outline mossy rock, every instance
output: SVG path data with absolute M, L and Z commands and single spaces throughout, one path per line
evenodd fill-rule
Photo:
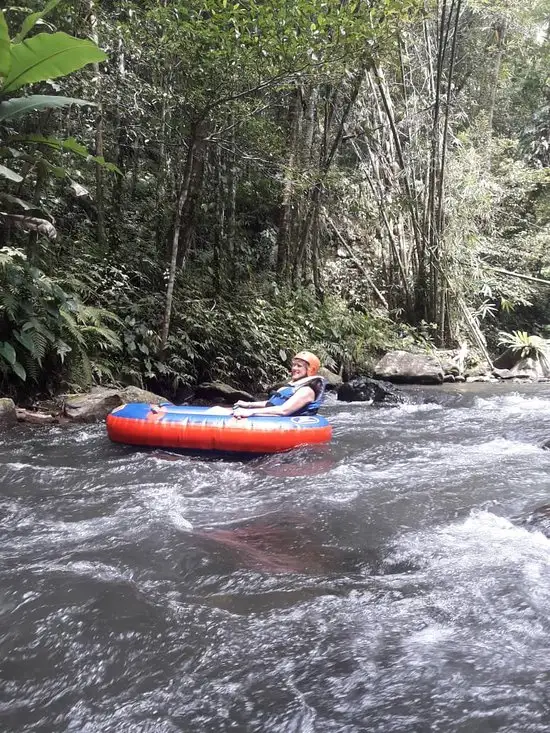
M 0 397 L 0 425 L 14 425 L 17 421 L 17 416 L 16 409 L 14 401 L 10 398 Z

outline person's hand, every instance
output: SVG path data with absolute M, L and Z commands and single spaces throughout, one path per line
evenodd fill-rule
M 233 417 L 238 418 L 236 419 L 245 418 L 251 416 L 251 410 L 242 407 L 238 407 L 233 410 Z
M 234 409 L 239 408 L 248 408 L 250 405 L 251 404 L 247 402 L 242 400 L 238 400 L 234 405 Z

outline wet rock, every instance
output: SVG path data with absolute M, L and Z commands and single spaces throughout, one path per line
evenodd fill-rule
M 72 422 L 92 422 L 98 420 L 104 420 L 114 408 L 126 403 L 141 402 L 156 404 L 169 402 L 165 398 L 145 390 L 131 386 L 123 389 L 95 388 L 90 393 L 82 395 L 66 395 L 62 415 Z
M 550 505 L 546 504 L 536 508 L 525 517 L 517 518 L 513 521 L 521 526 L 531 530 L 538 531 L 550 538 Z
M 396 350 L 387 353 L 374 368 L 374 378 L 385 380 L 395 383 L 418 384 L 442 384 L 444 374 L 439 359 L 429 355 Z
M 341 376 L 323 367 L 321 367 L 319 371 L 319 375 L 323 377 L 326 381 L 326 391 L 336 391 L 343 385 L 343 380 Z
M 15 404 L 12 399 L 8 398 L 0 398 L 0 426 L 15 424 L 17 421 L 17 417 Z
M 465 354 L 459 348 L 454 350 L 437 350 L 434 355 L 434 356 L 439 362 L 445 376 L 450 376 L 457 377 L 462 373 Z
M 542 378 L 548 377 L 548 367 L 546 363 L 539 359 L 527 358 L 519 360 L 510 370 L 514 377 L 518 379 L 523 379 L 535 382 Z
M 526 380 L 534 382 L 547 380 L 550 376 L 550 366 L 544 357 L 538 358 L 527 357 L 523 358 L 519 356 L 518 352 L 508 348 L 504 353 L 499 356 L 494 362 L 494 368 L 493 373 L 501 379 L 509 379 Z
M 347 402 L 356 401 L 383 402 L 395 404 L 403 402 L 403 397 L 390 383 L 366 377 L 359 377 L 342 385 L 338 390 L 337 396 L 338 400 Z
M 504 369 L 494 368 L 492 374 L 496 377 L 501 380 L 509 380 L 514 378 L 515 374 L 509 369 Z
M 194 392 L 193 401 L 205 401 L 206 403 L 225 404 L 234 404 L 237 400 L 251 401 L 255 401 L 254 396 L 242 390 L 236 389 L 222 382 L 214 382 L 210 383 L 205 383 L 198 385 Z
M 157 404 L 171 402 L 162 396 L 147 390 L 142 389 L 134 386 L 127 386 L 118 392 L 123 403 L 127 404 L 134 403 L 140 403 L 144 402 L 153 404 Z
M 16 413 L 18 421 L 36 425 L 40 425 L 53 424 L 58 422 L 58 417 L 48 413 L 34 411 L 21 408 L 16 408 Z
M 473 381 L 473 378 L 481 377 L 485 377 L 490 375 L 492 370 L 490 366 L 487 362 L 482 362 L 470 368 L 465 371 L 466 381 Z
M 509 370 L 516 364 L 518 360 L 518 354 L 511 349 L 507 348 L 503 353 L 498 356 L 493 360 L 493 364 L 496 369 L 501 370 Z

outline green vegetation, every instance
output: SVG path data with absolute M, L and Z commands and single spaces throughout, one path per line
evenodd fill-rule
M 113 382 L 132 383 L 170 391 L 207 379 L 222 378 L 244 386 L 267 385 L 284 374 L 291 350 L 306 346 L 319 352 L 327 366 L 351 374 L 384 349 L 408 343 L 453 346 L 466 340 L 479 349 L 517 348 L 525 331 L 531 353 L 550 320 L 548 301 L 550 205 L 548 0 L 531 0 L 518 6 L 509 2 L 384 0 L 329 3 L 319 0 L 267 3 L 254 0 L 147 0 L 97 3 L 93 0 L 32 0 L 27 8 L 11 7 L 0 16 L 0 390 L 24 393 Z M 503 342 L 499 332 L 518 332 Z
M 501 332 L 499 343 L 507 348 L 521 359 L 529 358 L 547 362 L 548 358 L 548 341 L 536 335 L 530 335 L 526 332 L 522 331 L 515 331 L 512 333 Z

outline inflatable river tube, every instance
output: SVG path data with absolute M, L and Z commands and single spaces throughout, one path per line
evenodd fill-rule
M 107 418 L 107 433 L 112 441 L 132 445 L 187 450 L 198 450 L 249 453 L 274 453 L 286 451 L 303 445 L 326 443 L 331 439 L 332 429 L 327 420 L 320 415 L 287 417 L 257 416 L 238 419 L 229 414 L 227 408 L 215 407 L 160 405 L 157 411 L 153 411 L 148 403 L 131 403 L 115 408 Z

